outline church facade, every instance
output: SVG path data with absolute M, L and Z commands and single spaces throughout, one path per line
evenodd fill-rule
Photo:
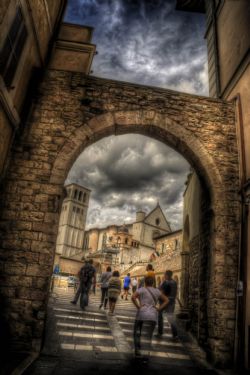
M 116 225 L 112 225 L 102 228 L 92 228 L 85 232 L 84 243 L 84 256 L 95 258 L 95 263 L 99 268 L 100 272 L 104 270 L 107 265 L 111 265 L 116 267 L 123 271 L 127 269 L 135 263 L 149 262 L 155 251 L 155 240 L 157 237 L 171 233 L 171 228 L 159 204 L 151 211 L 147 214 L 143 211 L 138 211 L 134 222 L 129 224 L 120 226 Z

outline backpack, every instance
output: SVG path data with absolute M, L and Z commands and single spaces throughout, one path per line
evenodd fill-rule
M 95 270 L 93 266 L 89 265 L 86 265 L 82 267 L 80 271 L 80 278 L 81 282 L 86 283 L 87 283 L 92 280 L 93 277 L 95 273 Z

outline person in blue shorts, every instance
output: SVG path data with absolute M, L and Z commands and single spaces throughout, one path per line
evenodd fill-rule
M 122 295 L 121 296 L 122 300 L 125 296 L 125 300 L 128 300 L 128 294 L 131 281 L 130 274 L 129 272 L 125 278 L 124 277 L 124 282 L 123 287 L 124 291 Z

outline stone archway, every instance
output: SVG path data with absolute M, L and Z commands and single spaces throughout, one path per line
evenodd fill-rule
M 234 103 L 228 103 L 217 100 L 184 94 L 171 91 L 90 77 L 78 73 L 50 70 L 45 76 L 24 134 L 15 144 L 9 169 L 1 195 L 3 209 L 1 213 L 1 223 L 2 233 L 0 254 L 3 279 L 1 291 L 5 305 L 3 318 L 10 328 L 12 344 L 30 350 L 39 350 L 44 327 L 44 322 L 49 283 L 52 269 L 61 200 L 63 196 L 63 186 L 67 173 L 78 155 L 89 145 L 106 136 L 130 133 L 138 133 L 160 140 L 182 154 L 191 164 L 209 193 L 210 199 L 209 210 L 213 212 L 213 227 L 210 237 L 210 268 L 207 272 L 208 282 L 201 293 L 207 310 L 206 316 L 208 327 L 206 342 L 215 362 L 227 362 L 231 360 L 234 344 L 235 310 L 235 291 L 237 280 L 238 237 L 239 227 L 238 174 Z M 207 210 L 203 215 L 206 222 Z

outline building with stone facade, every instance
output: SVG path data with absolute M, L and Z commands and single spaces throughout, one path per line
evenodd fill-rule
M 0 7 L 0 106 L 0 181 L 3 177 L 8 163 L 8 159 L 14 139 L 22 134 L 25 122 L 28 116 L 35 90 L 41 79 L 45 70 L 49 65 L 51 69 L 66 69 L 70 71 L 82 71 L 88 75 L 96 47 L 91 43 L 92 27 L 84 27 L 67 23 L 61 24 L 61 20 L 66 6 L 66 0 L 40 1 L 20 0 L 6 0 L 1 2 Z M 67 58 L 70 50 L 71 57 Z M 28 149 L 24 152 L 29 153 Z
M 166 234 L 163 234 L 154 238 L 154 251 L 147 260 L 143 261 L 137 261 L 125 270 L 122 274 L 122 278 L 126 276 L 128 271 L 134 279 L 134 276 L 138 281 L 144 277 L 146 273 L 146 268 L 147 264 L 151 263 L 155 271 L 156 279 L 156 283 L 158 287 L 163 279 L 166 270 L 173 270 L 173 278 L 177 281 L 178 287 L 178 297 L 180 297 L 180 288 L 182 276 L 182 238 L 183 233 L 181 229 L 180 230 L 172 231 Z
M 133 223 L 120 226 L 116 225 L 111 225 L 104 228 L 93 228 L 85 232 L 84 244 L 84 248 L 86 256 L 94 258 L 99 270 L 103 270 L 108 264 L 118 267 L 120 271 L 125 270 L 133 264 L 140 262 L 148 262 L 155 249 L 155 239 L 157 236 L 166 234 L 171 232 L 170 224 L 168 222 L 159 204 L 151 211 L 147 214 L 141 210 L 136 213 L 136 219 Z
M 234 263 L 239 256 L 238 282 L 235 286 L 235 295 L 237 290 L 237 309 L 238 323 L 231 328 L 236 331 L 235 344 L 235 357 L 238 357 L 241 365 L 250 366 L 250 315 L 250 212 L 249 208 L 250 198 L 250 72 L 250 2 L 246 0 L 233 1 L 227 0 L 207 0 L 203 1 L 197 0 L 177 0 L 177 10 L 206 13 L 206 30 L 205 37 L 207 41 L 208 59 L 209 89 L 210 96 L 228 101 L 235 101 L 236 112 L 237 145 L 239 153 L 240 182 L 239 193 L 235 195 L 234 201 L 241 201 L 241 222 L 240 245 L 238 249 L 231 249 L 231 258 Z M 184 225 L 184 244 L 186 255 L 189 250 L 197 254 L 197 243 L 199 235 L 198 222 L 195 218 L 198 213 L 197 208 L 185 208 Z M 186 194 L 190 197 L 198 193 L 201 198 L 204 192 L 200 179 L 195 173 L 190 180 L 190 185 Z M 199 266 L 196 261 L 190 253 L 190 260 L 196 263 L 195 269 Z M 231 311 L 231 319 L 234 320 L 235 315 Z M 228 317 L 231 308 L 229 303 L 228 308 Z M 223 165 L 223 153 L 220 158 Z M 188 263 L 186 259 L 184 269 Z M 184 283 L 184 289 L 188 285 Z M 194 286 L 193 281 L 190 288 Z M 195 202 L 195 198 L 190 198 Z M 193 225 L 195 220 L 197 224 Z
M 0 179 L 2 179 L 7 166 L 7 162 L 11 147 L 15 137 L 23 131 L 24 124 L 31 101 L 31 97 L 35 87 L 38 83 L 40 78 L 40 74 L 47 64 L 53 41 L 58 30 L 66 3 L 64 0 L 45 1 L 37 2 L 25 0 L 20 1 L 14 0 L 7 0 L 0 3 L 0 98 Z
M 66 196 L 63 201 L 61 211 L 56 244 L 55 265 L 59 265 L 59 268 L 63 273 L 76 274 L 81 266 L 83 255 L 83 242 L 90 194 L 90 190 L 77 184 L 73 183 L 65 186 Z M 80 261 L 79 265 L 77 267 L 77 261 Z M 77 270 L 77 272 L 71 272 Z

